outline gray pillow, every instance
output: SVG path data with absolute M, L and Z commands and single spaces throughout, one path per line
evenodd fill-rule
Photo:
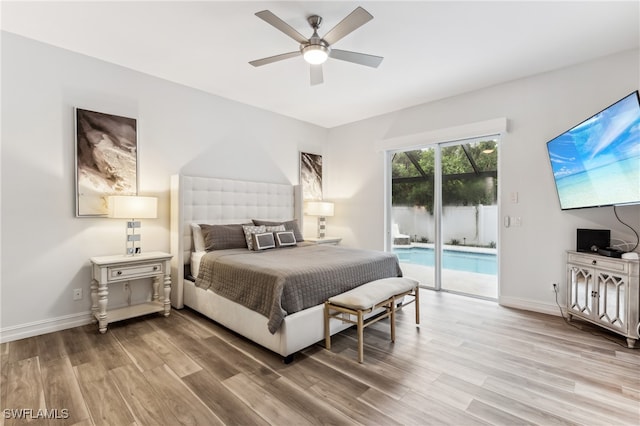
M 277 247 L 274 240 L 274 234 L 271 232 L 267 232 L 263 233 L 251 233 L 252 239 L 252 250 L 256 251 L 268 249 Z
M 295 246 L 297 243 L 293 231 L 283 231 L 279 232 L 275 232 L 273 233 L 275 241 L 276 247 Z
M 285 230 L 294 232 L 295 237 L 297 242 L 301 242 L 305 240 L 304 239 L 300 230 L 297 219 L 286 221 L 272 221 L 252 219 L 254 225 L 276 226 L 281 224 L 285 226 Z
M 247 248 L 247 244 L 242 224 L 214 225 L 200 224 L 204 238 L 206 251 L 239 248 Z

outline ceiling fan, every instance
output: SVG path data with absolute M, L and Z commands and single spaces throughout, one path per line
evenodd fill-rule
M 274 14 L 267 10 L 257 12 L 255 15 L 290 37 L 300 44 L 299 50 L 260 59 L 248 62 L 253 66 L 257 67 L 301 55 L 310 65 L 310 77 L 311 85 L 323 84 L 323 76 L 322 65 L 329 57 L 375 68 L 382 62 L 383 57 L 331 48 L 333 44 L 374 18 L 371 14 L 361 7 L 358 7 L 321 38 L 317 32 L 322 21 L 321 17 L 316 15 L 310 16 L 306 19 L 314 30 L 311 37 L 307 39 L 296 30 Z

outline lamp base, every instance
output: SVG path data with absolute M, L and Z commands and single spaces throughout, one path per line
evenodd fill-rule
M 318 223 L 317 238 L 322 239 L 324 239 L 326 235 L 326 217 L 322 216 L 318 216 Z
M 142 253 L 141 247 L 127 247 L 126 252 L 125 254 L 128 256 L 132 256 L 141 255 Z
M 126 235 L 126 246 L 125 255 L 130 256 L 140 255 L 142 252 L 141 246 L 140 248 L 139 243 L 141 240 L 141 234 L 136 234 L 136 228 L 141 228 L 140 221 L 136 221 L 132 220 L 127 222 Z M 136 242 L 139 244 L 136 247 Z

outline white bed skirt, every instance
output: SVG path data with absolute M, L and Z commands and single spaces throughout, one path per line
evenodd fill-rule
M 280 329 L 274 335 L 269 332 L 267 326 L 268 319 L 264 316 L 241 305 L 223 297 L 209 290 L 204 290 L 195 286 L 195 283 L 189 280 L 184 280 L 184 304 L 232 330 L 268 349 L 284 357 L 291 355 L 324 339 L 324 305 L 318 305 L 290 315 L 285 317 Z M 332 335 L 352 326 L 352 324 L 333 320 L 330 325 Z

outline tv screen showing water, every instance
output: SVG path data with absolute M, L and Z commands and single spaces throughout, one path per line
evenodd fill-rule
M 579 208 L 640 203 L 640 101 L 636 91 L 547 143 L 547 148 L 562 210 Z

